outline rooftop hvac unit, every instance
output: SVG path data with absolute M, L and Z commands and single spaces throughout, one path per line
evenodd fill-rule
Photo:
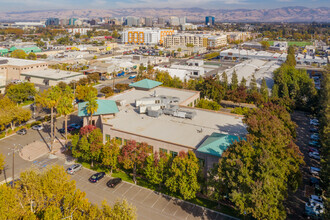
M 0 62 L 0 64 L 5 64 L 9 62 L 7 59 L 1 59 Z
M 162 110 L 161 109 L 157 110 L 152 110 L 148 109 L 147 114 L 148 116 L 153 117 L 158 117 L 162 114 Z

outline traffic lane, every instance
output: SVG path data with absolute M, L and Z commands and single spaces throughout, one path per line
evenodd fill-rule
M 232 219 L 231 217 L 206 209 L 160 193 L 126 182 L 121 183 L 114 188 L 107 188 L 106 183 L 111 179 L 108 175 L 96 183 L 91 183 L 87 180 L 96 172 L 84 168 L 71 176 L 76 182 L 76 187 L 85 192 L 88 199 L 93 203 L 100 205 L 104 199 L 108 204 L 113 205 L 118 200 L 126 199 L 130 203 L 137 208 L 138 219 L 161 219 L 159 220 L 166 219 Z M 68 164 L 65 168 L 69 167 Z

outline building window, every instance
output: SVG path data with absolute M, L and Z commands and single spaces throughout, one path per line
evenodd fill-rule
M 159 148 L 159 151 L 163 153 L 166 153 L 166 155 L 168 151 L 166 150 L 168 149 Z
M 110 142 L 111 140 L 111 136 L 108 134 L 105 135 L 106 141 L 106 142 Z
M 178 154 L 178 152 L 170 151 L 170 154 L 173 158 L 177 156 Z
M 118 137 L 115 138 L 117 143 L 120 145 L 122 145 L 122 138 Z

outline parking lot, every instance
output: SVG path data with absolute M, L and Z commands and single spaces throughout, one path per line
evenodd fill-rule
M 91 202 L 100 205 L 104 199 L 112 206 L 115 202 L 115 201 L 125 199 L 137 208 L 138 219 L 148 220 L 177 219 L 233 219 L 232 217 L 189 203 L 183 201 L 178 199 L 172 198 L 157 192 L 126 182 L 121 183 L 114 188 L 107 188 L 106 183 L 111 179 L 108 175 L 96 183 L 90 183 L 88 180 L 91 175 L 95 173 L 95 172 L 84 168 L 72 176 L 72 179 L 76 180 L 77 187 L 86 193 L 87 197 Z

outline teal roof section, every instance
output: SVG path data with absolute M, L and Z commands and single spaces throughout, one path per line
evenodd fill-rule
M 98 105 L 98 109 L 97 110 L 93 115 L 102 115 L 113 114 L 119 112 L 116 102 L 112 100 L 97 100 Z M 78 103 L 78 116 L 80 117 L 91 116 L 87 113 L 86 104 L 89 102 L 80 102 L 82 103 Z
M 139 81 L 138 82 L 132 83 L 129 85 L 130 87 L 146 89 L 151 89 L 156 87 L 160 85 L 162 85 L 162 83 L 160 82 L 148 79 L 144 79 Z
M 238 136 L 223 134 L 213 132 L 206 140 L 205 140 L 197 150 L 199 152 L 200 152 L 213 155 L 214 156 L 220 157 L 227 148 L 236 141 L 239 142 L 241 138 L 242 139 L 246 139 Z

